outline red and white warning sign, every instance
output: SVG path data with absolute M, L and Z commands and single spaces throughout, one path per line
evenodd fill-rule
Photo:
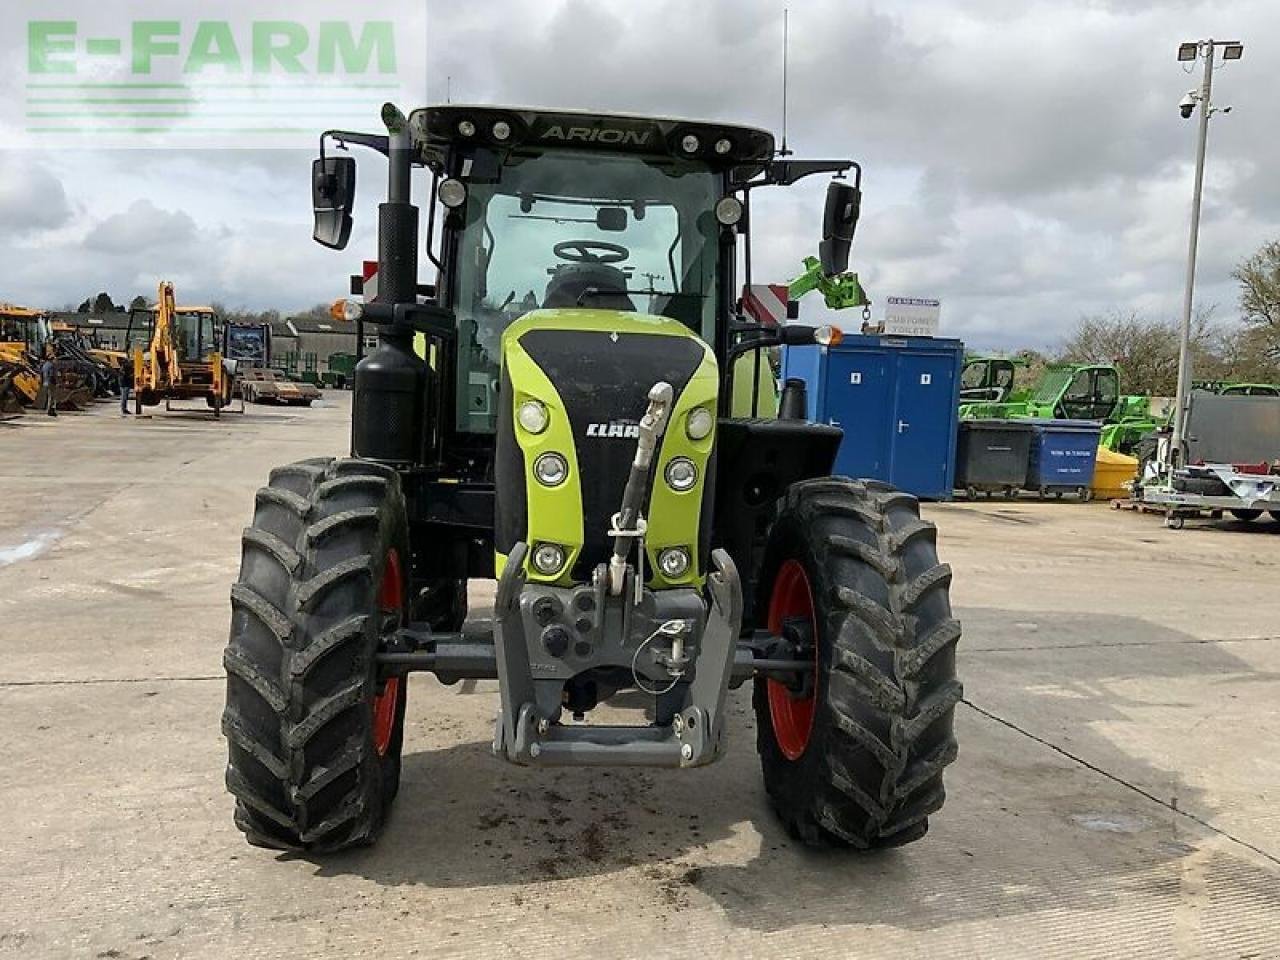
M 376 299 L 378 287 L 377 279 L 378 269 L 378 260 L 364 260 L 362 264 L 362 275 L 363 279 L 362 290 L 363 299 L 365 303 L 371 303 Z
M 789 286 L 785 284 L 752 284 L 744 287 L 742 302 L 743 310 L 758 323 L 769 325 L 780 325 L 786 322 L 788 315 Z

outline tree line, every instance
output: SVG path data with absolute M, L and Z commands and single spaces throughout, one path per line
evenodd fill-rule
M 1269 242 L 1237 266 L 1232 275 L 1240 285 L 1239 306 L 1242 323 L 1228 323 L 1215 318 L 1213 308 L 1200 310 L 1193 319 L 1191 340 L 1192 362 L 1196 379 L 1280 384 L 1280 240 Z M 1046 362 L 1115 363 L 1125 392 L 1167 396 L 1176 393 L 1180 325 L 1176 319 L 1146 317 L 1136 312 L 1114 311 L 1105 314 L 1083 317 L 1058 349 L 1049 351 L 1022 350 L 1016 353 L 1029 363 L 1028 382 L 1032 381 Z M 214 302 L 213 307 L 223 317 L 235 323 L 278 322 L 283 318 L 278 310 L 251 311 Z M 82 313 L 102 313 L 127 310 L 104 292 L 83 301 L 77 309 Z M 306 310 L 287 314 L 291 318 L 327 320 L 330 306 L 322 302 Z M 131 301 L 128 308 L 146 308 L 148 300 L 140 295 Z
M 1241 263 L 1231 274 L 1240 285 L 1239 306 L 1242 323 L 1225 323 L 1215 318 L 1213 308 L 1198 310 L 1193 318 L 1190 343 L 1194 379 L 1258 383 L 1280 383 L 1280 241 L 1272 241 Z M 1153 319 L 1134 312 L 1114 311 L 1104 315 L 1084 317 L 1059 349 L 1044 357 L 1029 352 L 1026 357 L 1034 366 L 1036 361 L 1101 362 L 1116 364 L 1124 392 L 1170 397 L 1176 392 L 1180 333 L 1180 321 L 1173 319 Z
M 320 303 L 301 311 L 289 312 L 285 318 L 277 309 L 254 311 L 230 306 L 215 300 L 210 305 L 218 316 L 232 323 L 245 324 L 273 323 L 293 318 L 323 320 L 330 317 L 330 304 Z M 106 291 L 87 298 L 74 308 L 69 305 L 64 306 L 63 311 L 90 314 L 122 313 L 132 310 L 147 310 L 151 305 L 151 300 L 141 295 L 134 297 L 127 305 L 121 301 L 118 305 Z

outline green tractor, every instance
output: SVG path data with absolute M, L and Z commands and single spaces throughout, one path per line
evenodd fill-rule
M 749 283 L 750 206 L 754 191 L 786 188 L 807 175 L 830 174 L 820 252 L 825 276 L 844 273 L 860 204 L 860 169 L 854 162 L 779 159 L 772 134 L 748 127 L 620 115 L 448 105 L 403 114 L 389 103 L 381 112 L 385 133 L 326 132 L 312 174 L 316 241 L 341 250 L 350 234 L 356 162 L 328 144 L 366 146 L 388 157 L 389 190 L 379 209 L 379 292 L 371 302 L 341 304 L 346 319 L 379 326 L 379 346 L 356 366 L 350 458 L 315 458 L 276 468 L 257 496 L 232 601 L 224 729 L 236 824 L 254 845 L 319 853 L 374 840 L 399 789 L 409 672 L 431 671 L 441 680 L 498 679 L 500 693 L 492 750 L 499 759 L 529 766 L 705 766 L 728 749 L 727 691 L 751 681 L 764 786 L 788 830 L 803 844 L 873 849 L 916 841 L 943 802 L 942 771 L 956 756 L 952 713 L 960 698 L 947 567 L 938 563 L 933 525 L 921 520 L 916 499 L 876 482 L 829 476 L 842 431 L 804 420 L 801 386 L 788 384 L 774 419 L 744 417 L 733 383 L 761 349 L 832 341 L 830 328 L 752 324 L 739 311 L 739 261 Z M 497 579 L 493 618 L 467 620 L 467 578 Z M 635 723 L 594 722 L 591 711 L 627 690 L 614 721 L 639 692 L 648 707 Z M 414 168 L 425 169 L 430 198 L 424 238 L 409 187 Z M 417 252 L 425 242 L 434 277 L 420 281 Z

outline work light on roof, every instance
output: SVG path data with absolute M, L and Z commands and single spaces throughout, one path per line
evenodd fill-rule
M 1179 61 L 1186 62 L 1195 60 L 1198 54 L 1199 44 L 1195 42 L 1184 42 L 1179 45 L 1177 57 Z
M 1243 45 L 1238 43 L 1229 43 L 1223 47 L 1223 60 L 1238 60 L 1242 58 L 1243 52 Z
M 469 138 L 475 135 L 476 131 L 476 126 L 471 120 L 463 119 L 457 125 L 457 130 L 460 135 Z
M 510 124 L 503 120 L 498 120 L 492 126 L 491 131 L 493 138 L 499 141 L 506 141 L 511 135 L 511 129 Z
M 681 141 L 681 149 L 685 152 L 691 154 L 696 153 L 700 146 L 700 140 L 696 135 L 690 134 L 686 134 Z

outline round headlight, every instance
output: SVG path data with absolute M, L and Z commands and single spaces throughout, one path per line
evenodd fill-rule
M 698 441 L 707 437 L 711 432 L 714 425 L 714 417 L 711 411 L 705 407 L 695 407 L 688 415 L 686 422 L 686 434 L 692 440 Z
M 517 412 L 518 421 L 523 429 L 533 434 L 540 434 L 547 428 L 549 420 L 547 409 L 540 401 L 531 399 L 521 404 Z
M 685 152 L 691 154 L 697 152 L 700 146 L 700 141 L 698 137 L 692 134 L 686 134 L 681 141 L 681 149 Z
M 542 543 L 537 546 L 532 557 L 532 564 L 537 571 L 544 575 L 553 575 L 563 567 L 565 560 L 564 550 L 559 545 L 548 543 Z
M 510 137 L 511 133 L 511 127 L 506 121 L 498 120 L 493 125 L 491 129 L 492 136 L 497 140 L 504 141 Z
M 539 456 L 534 464 L 534 473 L 539 482 L 546 486 L 554 487 L 559 485 L 565 481 L 568 475 L 568 464 L 564 457 L 558 453 L 550 452 Z
M 665 477 L 668 484 L 672 489 L 681 492 L 690 490 L 696 483 L 698 476 L 697 468 L 693 461 L 684 457 L 676 457 L 666 466 Z
M 661 551 L 658 557 L 658 565 L 663 575 L 669 579 L 676 579 L 686 575 L 690 565 L 690 557 L 688 551 L 681 547 L 673 547 Z
M 453 209 L 459 207 L 466 201 L 467 191 L 465 184 L 461 181 L 453 178 L 447 178 L 440 183 L 437 191 L 437 195 L 441 203 L 448 208 Z
M 471 137 L 475 135 L 476 131 L 476 126 L 471 120 L 463 119 L 457 125 L 458 133 L 464 137 Z
M 736 197 L 728 196 L 718 201 L 715 207 L 715 214 L 719 223 L 726 226 L 736 224 L 741 219 L 743 212 L 743 204 Z
M 729 153 L 732 148 L 732 144 L 730 140 L 726 138 L 722 138 L 717 140 L 714 146 L 715 152 L 720 155 L 725 155 Z

